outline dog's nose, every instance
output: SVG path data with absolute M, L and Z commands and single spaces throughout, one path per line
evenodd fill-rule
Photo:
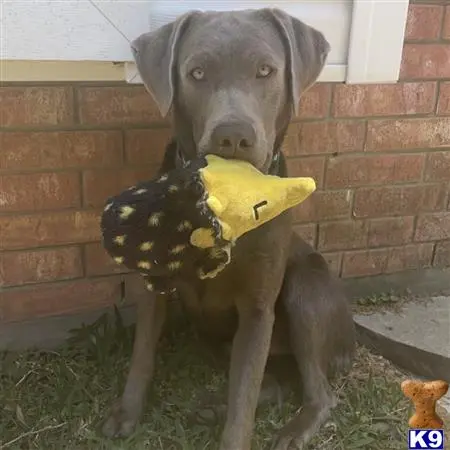
M 220 155 L 227 156 L 233 156 L 237 153 L 244 152 L 250 150 L 255 146 L 256 140 L 256 133 L 251 124 L 238 122 L 231 122 L 225 123 L 219 125 L 213 130 L 211 138 L 212 144 L 212 150 Z

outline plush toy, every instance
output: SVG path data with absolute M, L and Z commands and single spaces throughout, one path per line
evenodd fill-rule
M 202 279 L 215 277 L 230 261 L 232 246 L 239 237 L 305 200 L 316 189 L 313 178 L 282 178 L 270 175 L 264 175 L 246 161 L 226 160 L 213 155 L 209 155 L 187 163 L 183 168 L 177 168 L 152 181 L 141 183 L 108 200 L 101 218 L 101 224 L 104 247 L 117 263 L 139 272 L 146 280 L 148 290 L 167 294 L 175 289 L 177 279 L 194 275 Z

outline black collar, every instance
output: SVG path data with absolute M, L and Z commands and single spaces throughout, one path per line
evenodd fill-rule
M 280 151 L 278 150 L 276 150 L 273 155 L 271 164 L 269 168 L 268 173 L 272 175 L 279 175 L 280 167 Z

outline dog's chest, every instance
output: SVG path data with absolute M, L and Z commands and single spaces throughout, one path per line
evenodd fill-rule
M 215 278 L 203 281 L 184 282 L 178 289 L 179 297 L 187 312 L 201 328 L 211 330 L 212 333 L 221 335 L 228 334 L 232 337 L 237 321 L 237 302 L 242 301 L 243 297 L 249 295 L 258 295 L 261 291 L 261 286 L 271 281 L 279 261 L 287 257 L 286 252 L 279 250 L 284 247 L 288 248 L 289 228 L 283 232 L 284 226 L 282 218 L 276 225 L 275 221 L 249 233 L 241 238 L 233 249 L 231 263 Z
M 237 324 L 237 311 L 235 305 L 236 296 L 237 294 L 235 290 L 230 288 L 233 284 L 229 282 L 229 276 L 230 268 L 227 267 L 216 279 L 198 282 L 186 282 L 180 285 L 178 289 L 179 299 L 183 305 L 185 311 L 200 331 L 216 338 L 228 340 L 233 337 Z

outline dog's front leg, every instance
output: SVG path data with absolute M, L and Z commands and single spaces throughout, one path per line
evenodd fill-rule
M 250 450 L 255 414 L 265 368 L 269 352 L 274 320 L 274 300 L 265 302 L 261 299 L 243 298 L 241 297 L 238 302 L 239 322 L 238 330 L 233 341 L 229 379 L 229 388 L 227 417 L 221 442 L 220 450 Z
M 109 437 L 122 437 L 130 435 L 133 431 L 141 415 L 145 401 L 148 384 L 153 376 L 156 348 L 166 316 L 166 299 L 160 296 L 156 296 L 139 302 L 137 306 L 137 320 L 131 364 L 123 395 L 114 406 L 103 427 L 103 433 Z

